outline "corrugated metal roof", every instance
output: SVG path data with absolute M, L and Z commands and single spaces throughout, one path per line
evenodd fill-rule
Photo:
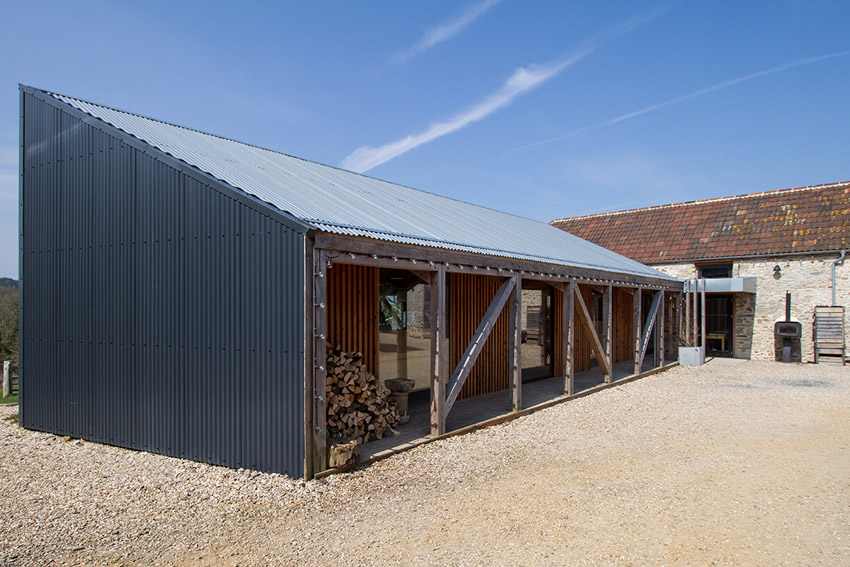
M 322 231 L 499 256 L 532 260 L 554 264 L 666 279 L 671 278 L 653 269 L 543 223 L 316 163 L 276 152 L 53 93 L 46 93 L 133 136 L 138 139 L 290 214 Z

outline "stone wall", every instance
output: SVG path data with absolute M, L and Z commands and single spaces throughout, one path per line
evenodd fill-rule
M 753 334 L 756 306 L 756 295 L 750 294 L 739 293 L 734 295 L 734 311 L 733 315 L 734 335 L 733 339 L 734 343 L 733 352 L 733 357 L 747 359 L 752 358 L 753 344 Z
M 735 340 L 733 353 L 735 357 L 768 360 L 774 360 L 781 355 L 781 343 L 776 341 L 773 334 L 774 322 L 785 319 L 785 292 L 790 291 L 792 295 L 792 306 L 791 319 L 802 323 L 803 331 L 802 340 L 792 348 L 796 358 L 811 362 L 814 358 L 812 335 L 812 318 L 815 305 L 831 305 L 831 263 L 838 258 L 838 253 L 829 255 L 781 256 L 734 260 L 732 277 L 755 277 L 757 281 L 757 294 L 735 294 Z M 836 267 L 836 304 L 845 307 L 845 341 L 850 326 L 850 256 L 844 264 Z M 697 276 L 697 266 L 693 262 L 651 266 L 677 278 L 685 279 Z M 772 268 L 779 265 L 782 274 L 777 278 Z
M 430 306 L 430 294 L 428 291 L 428 286 L 424 284 L 418 284 L 411 289 L 406 293 L 407 309 L 407 331 L 409 336 L 415 338 L 422 338 L 431 336 L 425 330 L 429 328 L 428 313 Z

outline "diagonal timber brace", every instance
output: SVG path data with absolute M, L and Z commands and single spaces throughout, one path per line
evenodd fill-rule
M 593 350 L 595 351 L 597 360 L 602 371 L 603 375 L 607 377 L 606 381 L 609 381 L 611 376 L 611 370 L 606 353 L 599 336 L 596 330 L 587 307 L 578 286 L 574 287 L 574 298 L 577 305 L 579 306 L 582 317 L 580 319 L 593 340 Z M 610 322 L 606 320 L 606 325 Z
M 445 414 L 449 413 L 461 390 L 475 362 L 482 351 L 485 343 L 491 332 L 502 310 L 518 282 L 520 276 L 513 276 L 503 282 L 489 306 L 452 375 L 446 388 L 448 393 L 445 405 Z
M 642 334 L 639 360 L 635 368 L 642 368 L 643 363 L 648 345 L 650 336 L 652 332 L 661 302 L 664 293 L 658 290 L 654 295 L 652 304 L 647 317 L 647 321 Z

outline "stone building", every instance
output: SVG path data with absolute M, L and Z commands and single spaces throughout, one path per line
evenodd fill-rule
M 815 306 L 832 304 L 834 292 L 835 305 L 850 307 L 850 268 L 842 258 L 847 247 L 850 222 L 850 181 L 832 184 L 788 189 L 553 220 L 554 226 L 681 279 L 707 277 L 706 328 L 708 354 L 757 359 L 777 359 L 781 345 L 774 335 L 774 322 L 785 319 L 786 292 L 790 292 L 792 300 L 791 318 L 803 324 L 803 337 L 793 345 L 794 359 L 813 360 L 812 319 Z M 845 341 L 849 323 L 845 319 Z

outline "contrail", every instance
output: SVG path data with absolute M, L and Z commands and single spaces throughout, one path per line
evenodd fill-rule
M 556 142 L 586 131 L 599 128 L 620 122 L 691 99 L 736 85 L 745 82 L 777 73 L 796 67 L 807 65 L 833 58 L 850 55 L 850 51 L 843 51 L 820 56 L 796 60 L 782 65 L 727 81 L 708 87 L 659 103 L 597 123 L 579 128 L 557 136 L 518 147 L 501 154 L 501 157 L 507 157 Z
M 540 86 L 574 64 L 581 60 L 604 44 L 654 19 L 670 8 L 662 8 L 626 20 L 615 26 L 596 35 L 572 53 L 546 65 L 530 65 L 516 70 L 500 88 L 472 107 L 447 121 L 433 123 L 424 131 L 378 147 L 364 146 L 356 149 L 342 161 L 341 168 L 362 173 L 382 164 L 419 146 L 461 129 L 470 124 L 482 120 L 498 110 L 510 104 L 515 98 Z
M 532 65 L 528 67 L 519 69 L 495 92 L 471 108 L 448 121 L 433 123 L 423 132 L 377 147 L 360 147 L 345 158 L 341 164 L 342 168 L 361 173 L 369 170 L 419 146 L 460 129 L 471 123 L 482 120 L 497 110 L 511 103 L 517 96 L 536 88 L 556 75 L 568 66 L 573 64 L 587 55 L 591 51 L 584 51 L 562 62 L 545 66 Z
M 400 64 L 431 48 L 436 45 L 452 38 L 464 31 L 470 25 L 476 21 L 480 16 L 500 2 L 502 0 L 485 0 L 485 1 L 472 6 L 458 16 L 426 31 L 423 37 L 408 49 L 398 54 L 392 59 L 391 64 Z

